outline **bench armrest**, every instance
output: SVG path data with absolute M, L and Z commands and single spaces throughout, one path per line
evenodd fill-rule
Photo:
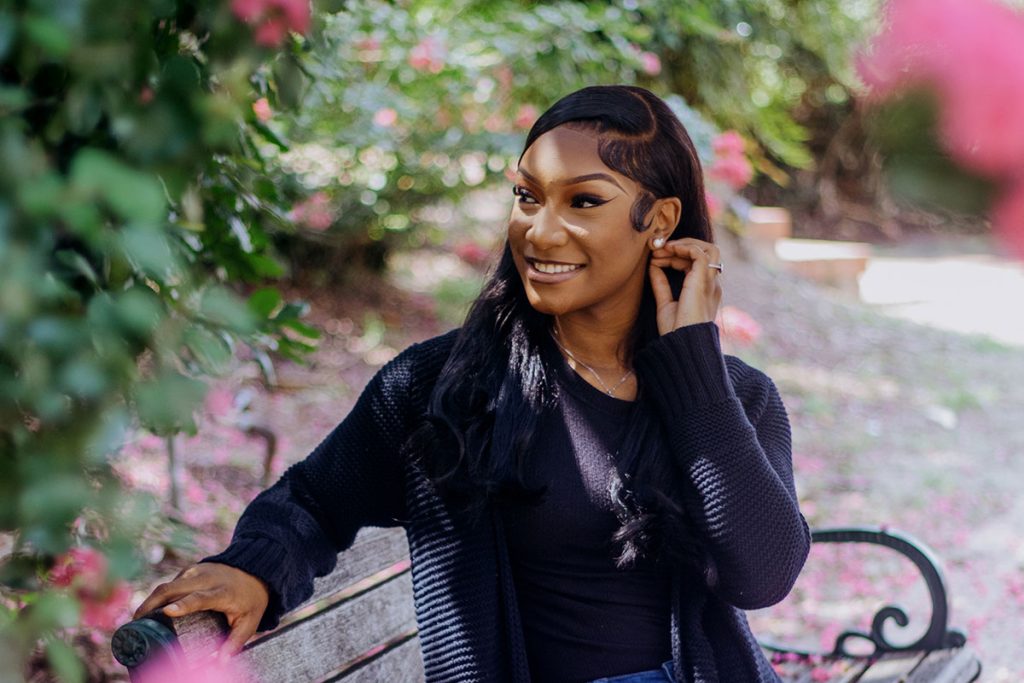
M 930 651 L 964 646 L 967 637 L 963 631 L 948 626 L 949 616 L 948 592 L 941 562 L 931 548 L 909 534 L 886 527 L 863 526 L 812 529 L 812 541 L 816 543 L 865 543 L 887 547 L 906 557 L 917 567 L 927 586 L 931 601 L 932 611 L 928 629 L 920 639 L 908 645 L 895 645 L 888 641 L 883 632 L 883 627 L 888 620 L 892 620 L 901 627 L 906 627 L 910 621 L 906 611 L 897 605 L 886 604 L 874 614 L 869 632 L 853 629 L 840 632 L 830 653 L 804 651 L 762 641 L 763 647 L 778 652 L 786 652 L 807 656 L 825 655 L 833 657 L 876 657 L 885 653 L 907 651 Z M 873 646 L 873 651 L 866 655 L 857 655 L 847 650 L 847 642 L 855 639 L 869 641 Z
M 203 658 L 213 653 L 221 644 L 229 629 L 225 616 L 219 612 L 205 611 L 191 614 L 178 618 L 170 618 L 158 610 L 121 626 L 114 633 L 111 642 L 111 650 L 116 660 L 127 668 L 134 681 L 136 669 L 145 664 L 158 661 L 174 670 L 181 669 L 186 670 Z

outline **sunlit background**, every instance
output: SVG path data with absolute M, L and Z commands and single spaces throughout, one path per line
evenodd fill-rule
M 556 2 L 270 0 L 14 0 L 0 8 L 0 657 L 0 682 L 126 680 L 108 652 L 110 635 L 154 584 L 224 545 L 243 506 L 290 463 L 302 458 L 344 415 L 374 372 L 408 344 L 457 326 L 499 252 L 512 197 L 508 182 L 527 131 L 540 113 L 564 93 L 594 83 L 637 83 L 662 95 L 691 132 L 705 166 L 709 202 L 726 259 L 721 325 L 728 351 L 765 370 L 780 387 L 794 426 L 794 461 L 802 509 L 813 526 L 872 524 L 902 528 L 933 547 L 946 564 L 955 626 L 966 629 L 989 681 L 1022 681 L 1018 641 L 1024 622 L 1024 507 L 1017 492 L 1024 482 L 1024 354 L 1024 19 L 1020 3 L 991 0 L 787 0 Z M 905 598 L 915 610 L 911 631 L 928 618 L 916 577 L 898 563 L 816 550 L 791 599 L 753 617 L 758 635 L 829 649 L 840 629 L 869 619 L 881 601 Z

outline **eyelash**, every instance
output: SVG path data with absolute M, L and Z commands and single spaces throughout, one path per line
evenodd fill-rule
M 607 202 L 600 198 L 590 194 L 579 194 L 573 196 L 571 203 L 571 208 L 583 209 L 594 208 Z M 526 199 L 536 201 L 532 194 L 525 188 L 519 185 L 514 185 L 512 189 L 513 194 L 517 197 L 520 204 L 531 204 Z M 592 205 L 590 206 L 580 206 L 584 203 Z

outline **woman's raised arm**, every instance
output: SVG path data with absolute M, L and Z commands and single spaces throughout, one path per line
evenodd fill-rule
M 709 322 L 678 328 L 649 344 L 636 358 L 635 364 L 643 385 L 662 420 L 669 446 L 684 477 L 684 504 L 713 561 L 708 573 L 710 587 L 726 601 L 742 609 L 757 609 L 780 601 L 791 589 L 810 549 L 810 534 L 806 523 L 799 511 L 792 473 L 790 426 L 776 387 L 766 375 L 733 357 L 727 361 L 720 352 L 717 326 Z

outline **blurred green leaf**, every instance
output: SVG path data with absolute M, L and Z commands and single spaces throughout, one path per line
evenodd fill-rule
M 231 349 L 222 338 L 202 326 L 192 325 L 185 329 L 184 339 L 187 347 L 206 373 L 219 374 L 227 369 L 232 357 Z
M 154 379 L 143 382 L 136 387 L 135 396 L 137 410 L 142 424 L 155 433 L 165 435 L 181 430 L 194 431 L 195 425 L 192 413 L 201 403 L 206 391 L 206 386 L 201 382 L 172 371 L 168 371 Z
M 115 212 L 125 219 L 153 225 L 162 223 L 166 217 L 166 204 L 163 189 L 156 177 L 132 168 L 108 153 L 95 149 L 86 148 L 77 154 L 72 164 L 70 175 L 75 189 L 88 195 L 102 197 Z
M 22 25 L 26 35 L 40 48 L 51 57 L 60 58 L 66 56 L 71 49 L 72 37 L 66 28 L 59 22 L 47 16 L 29 15 L 22 18 Z
M 264 319 L 269 318 L 271 314 L 281 305 L 282 299 L 280 291 L 275 288 L 261 288 L 252 293 L 248 300 L 248 305 L 259 318 Z
M 75 650 L 69 645 L 55 639 L 49 639 L 46 645 L 47 658 L 61 683 L 82 683 L 86 676 L 85 668 L 79 660 Z
M 233 293 L 225 288 L 218 286 L 210 286 L 203 292 L 200 307 L 200 313 L 206 320 L 236 332 L 247 333 L 255 330 L 255 321 L 252 313 L 246 303 Z

